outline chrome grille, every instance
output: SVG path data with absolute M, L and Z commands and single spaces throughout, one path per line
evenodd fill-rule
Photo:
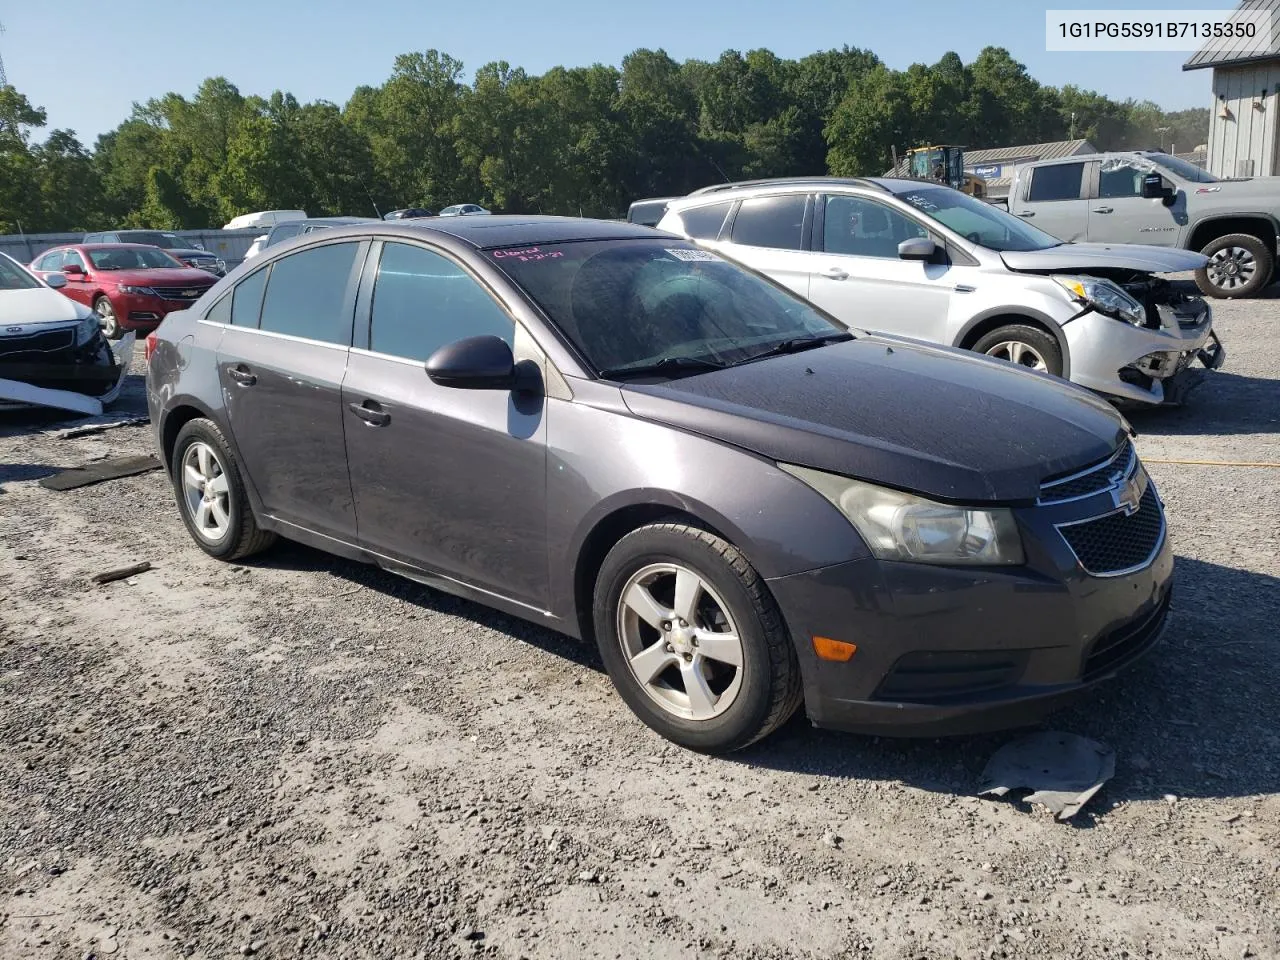
M 186 287 L 153 287 L 157 295 L 163 299 L 176 301 L 193 302 L 209 289 L 209 285 L 194 285 Z
M 1136 452 L 1131 442 L 1126 438 L 1115 453 L 1104 461 L 1081 471 L 1042 483 L 1039 503 L 1044 504 L 1059 503 L 1082 498 L 1107 490 L 1129 476 L 1137 466 Z
M 1163 540 L 1165 529 L 1165 519 L 1154 485 L 1148 483 L 1137 510 L 1129 516 L 1120 510 L 1095 519 L 1069 524 L 1059 525 L 1058 529 L 1084 570 L 1093 576 L 1115 576 L 1144 567 L 1151 562 Z

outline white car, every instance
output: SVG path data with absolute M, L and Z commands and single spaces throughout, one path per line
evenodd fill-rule
M 1211 308 L 1201 297 L 1159 275 L 1199 270 L 1207 261 L 1200 253 L 1152 246 L 1109 244 L 1066 244 L 1001 209 L 934 182 L 890 178 L 800 178 L 717 185 L 670 202 L 657 228 L 691 238 L 788 286 L 847 325 L 975 351 L 1066 379 L 1114 399 L 1148 405 L 1179 402 L 1201 377 L 1193 362 L 1215 370 L 1226 356 L 1213 330 Z
M 238 216 L 224 225 L 223 230 L 248 229 L 263 227 L 271 227 L 278 223 L 306 219 L 308 215 L 304 210 L 272 210 L 255 212 Z
M 475 204 L 469 204 L 465 203 L 450 206 L 443 209 L 439 212 L 438 216 L 443 217 L 477 215 L 489 215 L 490 211 Z

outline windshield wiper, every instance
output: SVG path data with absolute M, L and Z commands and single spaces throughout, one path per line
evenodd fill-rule
M 699 373 L 714 370 L 724 369 L 725 364 L 715 360 L 685 356 L 672 356 L 663 358 L 657 361 L 640 365 L 615 367 L 601 370 L 599 376 L 606 379 L 624 379 L 637 376 L 656 375 L 666 375 L 675 376 Z
M 853 334 L 845 332 L 824 335 L 789 339 L 780 342 L 735 364 L 735 366 L 778 355 L 792 354 L 838 342 L 843 342 L 853 339 Z

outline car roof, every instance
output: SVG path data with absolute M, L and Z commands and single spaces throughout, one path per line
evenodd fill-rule
M 717 184 L 696 190 L 684 197 L 671 198 L 667 201 L 668 209 L 684 208 L 711 202 L 718 202 L 738 196 L 752 196 L 775 193 L 805 192 L 816 190 L 870 190 L 882 193 L 894 193 L 923 182 L 936 185 L 933 181 L 923 181 L 875 177 L 857 178 L 822 176 L 773 178 Z
M 160 249 L 150 244 L 141 244 L 120 242 L 118 243 L 75 243 L 63 245 L 63 248 L 77 248 L 89 251 L 121 249 L 143 249 L 147 250 Z
M 493 215 L 479 218 L 433 218 L 421 220 L 383 222 L 378 232 L 387 231 L 408 234 L 437 233 L 447 235 L 479 249 L 501 248 L 515 245 L 593 240 L 652 238 L 656 236 L 675 236 L 658 233 L 650 228 L 618 221 L 536 215 Z

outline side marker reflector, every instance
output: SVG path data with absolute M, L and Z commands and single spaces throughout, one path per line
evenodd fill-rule
M 814 649 L 818 657 L 823 660 L 837 662 L 847 662 L 856 654 L 857 646 L 854 644 L 825 637 L 813 636 L 812 641 Z

